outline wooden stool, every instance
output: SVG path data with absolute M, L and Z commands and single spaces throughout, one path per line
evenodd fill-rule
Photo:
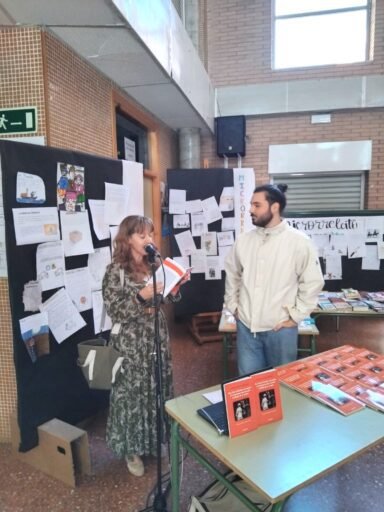
M 200 345 L 207 342 L 218 341 L 222 341 L 223 335 L 218 332 L 218 328 L 221 315 L 221 312 L 208 312 L 206 313 L 200 313 L 193 316 L 188 324 L 189 330 L 196 342 Z

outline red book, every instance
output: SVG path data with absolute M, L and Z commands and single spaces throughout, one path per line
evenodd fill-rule
M 256 429 L 261 426 L 282 419 L 282 410 L 279 383 L 276 370 L 274 369 L 258 373 L 230 382 L 224 384 L 223 389 L 228 425 L 229 437 L 235 437 L 241 435 Z

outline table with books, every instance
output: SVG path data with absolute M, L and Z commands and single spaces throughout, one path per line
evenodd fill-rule
M 179 512 L 180 452 L 182 447 L 246 505 L 252 511 L 260 512 L 261 508 L 249 502 L 218 470 L 212 462 L 212 457 L 205 456 L 206 450 L 218 460 L 239 476 L 266 501 L 272 504 L 271 512 L 281 511 L 287 498 L 300 489 L 345 463 L 351 461 L 373 446 L 384 440 L 384 356 L 362 348 L 345 345 L 277 368 L 280 384 L 282 419 L 264 425 L 237 437 L 220 436 L 214 427 L 197 414 L 197 410 L 207 405 L 208 401 L 203 395 L 216 390 L 217 386 L 173 399 L 166 403 L 166 410 L 172 419 L 171 438 L 172 511 Z
M 313 312 L 311 316 L 315 319 L 324 316 L 328 316 L 336 318 L 336 329 L 339 330 L 339 320 L 343 317 L 351 317 L 382 318 L 384 317 L 384 292 L 380 291 L 374 292 L 369 292 L 359 291 L 350 288 L 344 289 L 338 292 L 330 292 L 324 291 L 320 293 L 317 307 Z

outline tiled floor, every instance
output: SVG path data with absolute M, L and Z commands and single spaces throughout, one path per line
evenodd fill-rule
M 117 460 L 106 447 L 104 442 L 105 410 L 88 425 L 93 475 L 79 478 L 79 485 L 73 489 L 17 460 L 12 453 L 9 445 L 0 445 L 0 512 L 135 512 L 145 508 L 147 495 L 156 483 L 156 459 L 146 461 L 147 472 L 143 478 L 135 478 L 128 473 L 124 462 Z M 384 443 L 295 494 L 286 504 L 283 512 L 354 512 L 366 510 L 384 511 L 383 499 L 384 481 Z M 194 343 L 183 324 L 171 325 L 175 386 L 176 394 L 182 394 L 218 383 L 221 379 L 222 363 L 221 344 L 217 342 L 199 346 Z M 324 350 L 335 345 L 349 342 L 358 344 L 361 338 L 370 349 L 384 353 L 380 328 L 372 322 L 342 320 L 341 331 L 336 332 L 333 320 L 321 319 L 319 325 L 321 334 L 318 341 L 318 350 Z M 201 492 L 211 480 L 210 475 L 188 457 L 184 464 L 182 488 L 182 511 L 187 512 L 189 495 Z M 233 355 L 230 366 L 234 369 Z M 167 465 L 163 458 L 163 466 Z

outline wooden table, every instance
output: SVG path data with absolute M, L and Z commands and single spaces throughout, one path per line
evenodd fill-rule
M 172 417 L 171 445 L 172 512 L 179 512 L 180 463 L 181 459 L 180 448 L 182 447 L 232 492 L 252 511 L 260 512 L 259 508 L 254 505 L 232 485 L 224 477 L 201 452 L 198 447 L 194 447 L 180 432 L 180 426 L 220 461 L 232 470 L 273 505 L 271 512 L 281 512 L 286 499 L 295 492 L 356 457 L 384 439 L 384 415 L 368 408 L 346 417 L 319 403 L 294 391 L 281 386 L 283 413 L 283 420 L 260 428 L 254 431 L 232 439 L 226 436 L 219 436 L 216 430 L 196 413 L 197 409 L 208 404 L 202 393 L 215 390 L 217 386 L 173 399 L 165 404 L 166 411 Z M 202 488 L 208 483 L 202 479 Z M 377 511 L 382 506 L 378 504 Z
M 228 378 L 229 373 L 228 364 L 229 354 L 234 346 L 234 338 L 237 330 L 236 326 L 236 322 L 232 314 L 224 310 L 221 315 L 219 326 L 218 328 L 219 332 L 223 334 L 223 371 L 224 379 Z M 319 331 L 314 323 L 310 325 L 299 325 L 298 331 L 299 337 L 299 344 L 298 351 L 299 355 L 303 354 L 312 355 L 316 353 L 316 338 L 319 334 Z M 305 336 L 309 337 L 309 347 L 300 347 L 300 337 L 305 337 Z

